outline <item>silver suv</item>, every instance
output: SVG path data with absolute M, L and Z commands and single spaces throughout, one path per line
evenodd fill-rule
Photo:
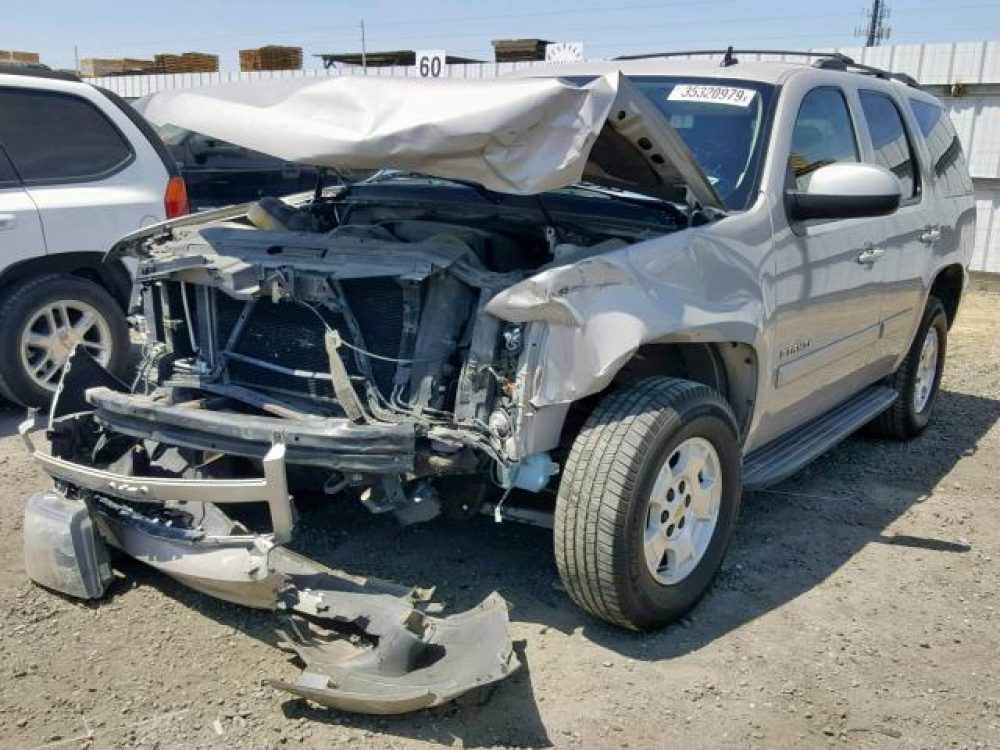
M 114 252 L 136 256 L 150 333 L 140 389 L 123 389 L 82 356 L 73 360 L 49 424 L 52 451 L 35 454 L 61 487 L 31 505 L 89 515 L 113 544 L 193 586 L 233 601 L 361 624 L 379 638 L 380 662 L 328 656 L 286 689 L 330 705 L 386 712 L 437 702 L 515 669 L 498 596 L 456 620 L 406 614 L 406 636 L 399 636 L 400 610 L 383 611 L 385 596 L 363 605 L 308 562 L 282 551 L 296 524 L 285 479 L 415 523 L 439 514 L 520 519 L 553 526 L 555 563 L 573 601 L 600 618 L 634 629 L 657 628 L 688 611 L 708 588 L 729 543 L 743 491 L 781 480 L 865 424 L 887 438 L 908 439 L 923 431 L 935 405 L 950 327 L 962 293 L 976 225 L 971 186 L 959 141 L 939 103 L 911 83 L 832 54 L 807 63 L 741 62 L 730 52 L 721 61 L 654 58 L 553 68 L 525 79 L 432 82 L 348 78 L 161 94 L 145 104 L 145 115 L 295 162 L 327 168 L 388 168 L 374 178 L 287 202 L 272 199 L 173 222 L 124 238 Z M 462 666 L 427 671 L 409 656 L 401 672 L 389 673 L 385 663 L 436 644 Z M 251 518 L 232 519 L 219 508 L 247 500 L 269 504 L 271 527 L 254 530 Z M 378 693 L 395 680 L 422 685 L 421 697 Z M 29 537 L 27 546 L 45 559 L 46 535 Z M 102 576 L 85 572 L 89 593 L 100 594 Z M 38 562 L 36 580 L 55 585 Z

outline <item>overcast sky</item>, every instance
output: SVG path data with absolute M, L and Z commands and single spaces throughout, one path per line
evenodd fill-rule
M 74 47 L 81 57 L 146 57 L 158 52 L 204 51 L 219 54 L 222 70 L 238 70 L 237 49 L 271 43 L 303 46 L 305 53 L 361 51 L 359 21 L 365 20 L 368 51 L 395 49 L 444 49 L 450 54 L 492 60 L 491 38 L 537 37 L 558 41 L 583 41 L 585 56 L 593 58 L 640 52 L 722 47 L 809 48 L 858 45 L 853 29 L 864 23 L 865 0 L 697 0 L 577 0 L 483 0 L 474 3 L 445 0 L 282 0 L 35 0 L 7 0 L 0 32 L 0 48 L 41 52 L 42 61 L 56 67 L 74 67 Z M 891 4 L 891 44 L 1000 39 L 1000 1 L 972 0 L 897 0 Z M 318 61 L 307 56 L 306 67 L 318 67 Z

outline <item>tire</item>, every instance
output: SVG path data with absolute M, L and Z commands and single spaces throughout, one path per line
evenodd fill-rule
M 942 303 L 936 297 L 930 297 L 916 335 L 906 356 L 896 371 L 886 380 L 886 384 L 897 392 L 898 397 L 891 407 L 878 416 L 870 425 L 870 432 L 882 437 L 900 440 L 910 439 L 922 433 L 929 421 L 937 398 L 945 361 L 948 329 L 947 317 Z M 936 341 L 936 353 L 933 357 L 934 371 L 930 378 L 926 378 L 926 370 L 921 370 L 922 354 L 929 337 Z M 928 391 L 922 395 L 918 395 L 921 383 L 928 382 Z
M 566 591 L 579 606 L 603 620 L 635 630 L 656 629 L 680 617 L 696 604 L 708 588 L 724 557 L 740 505 L 742 459 L 737 424 L 728 405 L 717 391 L 692 381 L 653 376 L 612 392 L 597 405 L 571 447 L 557 497 L 554 531 L 555 558 Z M 646 545 L 645 538 L 656 541 L 661 530 L 671 544 L 679 544 L 681 532 L 701 540 L 701 554 L 686 557 L 688 569 L 670 562 L 671 552 L 667 549 L 663 573 L 646 561 L 647 549 L 655 559 L 657 548 Z M 698 481 L 698 491 L 690 484 L 680 485 L 684 473 L 680 458 L 673 468 L 669 463 L 693 446 L 703 451 L 714 450 L 714 467 L 686 479 Z M 704 508 L 709 501 L 717 509 L 713 527 L 704 526 L 692 509 Z M 712 487 L 704 492 L 718 498 L 703 502 L 701 485 Z M 663 506 L 651 506 L 654 489 Z M 691 494 L 701 498 L 692 505 Z
M 130 335 L 124 313 L 114 298 L 104 289 L 91 281 L 70 275 L 47 274 L 32 278 L 5 290 L 6 299 L 0 305 L 0 395 L 24 406 L 42 407 L 48 403 L 58 382 L 67 350 L 74 342 L 75 332 L 83 332 L 83 345 L 114 374 L 121 377 L 129 364 Z M 49 343 L 43 347 L 25 347 L 25 336 L 33 334 Z M 54 317 L 44 317 L 44 311 L 55 306 Z M 53 323 L 57 332 L 62 331 L 62 335 L 51 336 Z M 33 365 L 38 365 L 38 378 L 32 375 Z M 88 320 L 95 322 L 84 330 Z

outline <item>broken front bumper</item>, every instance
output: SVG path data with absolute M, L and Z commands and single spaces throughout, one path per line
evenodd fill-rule
M 429 592 L 336 571 L 289 551 L 278 542 L 290 538 L 295 521 L 285 476 L 286 445 L 279 436 L 263 453 L 264 476 L 258 479 L 201 480 L 117 474 L 51 455 L 35 448 L 31 435 L 35 420 L 27 420 L 19 427 L 22 440 L 39 465 L 57 481 L 59 502 L 48 502 L 45 529 L 52 529 L 52 508 L 66 507 L 77 519 L 85 507 L 102 540 L 195 589 L 233 603 L 285 613 L 289 616 L 285 645 L 307 665 L 295 683 L 270 679 L 270 685 L 336 709 L 379 714 L 401 713 L 446 702 L 471 689 L 502 679 L 521 666 L 509 640 L 507 604 L 496 592 L 470 611 L 442 618 L 430 616 Z M 218 505 L 250 502 L 267 503 L 272 519 L 274 534 L 248 534 L 224 515 Z M 202 521 L 191 529 L 173 526 L 140 513 L 123 500 L 184 508 Z M 65 554 L 75 548 L 68 529 L 63 539 L 46 540 L 36 532 L 25 544 L 51 546 L 50 557 L 66 567 Z M 48 573 L 54 566 L 25 566 L 41 584 L 76 595 Z M 28 522 L 39 504 L 30 501 L 25 528 L 40 529 L 43 525 Z M 343 626 L 361 629 L 367 638 L 348 637 Z M 46 556 L 26 549 L 33 559 Z
M 413 470 L 416 436 L 414 424 L 354 424 L 346 419 L 322 418 L 297 420 L 287 439 L 282 438 L 289 429 L 289 420 L 229 412 L 224 414 L 157 403 L 139 396 L 117 392 L 109 388 L 92 388 L 87 391 L 87 399 L 99 420 L 117 432 L 139 438 L 151 438 L 174 445 L 203 450 L 216 450 L 233 455 L 259 459 L 266 456 L 277 436 L 285 443 L 288 463 L 330 468 L 345 472 L 374 473 L 404 473 Z

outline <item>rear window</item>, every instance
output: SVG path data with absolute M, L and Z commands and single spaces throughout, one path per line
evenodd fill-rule
M 909 99 L 909 104 L 930 152 L 932 168 L 936 178 L 942 185 L 947 196 L 965 195 L 973 192 L 973 187 L 959 139 L 949 118 L 940 106 L 921 100 Z
M 25 184 L 42 184 L 54 182 L 94 180 L 109 176 L 123 168 L 133 160 L 134 153 L 128 141 L 97 107 L 80 97 L 65 94 L 14 89 L 0 89 L 0 110 L 4 115 L 0 120 L 0 142 Z

